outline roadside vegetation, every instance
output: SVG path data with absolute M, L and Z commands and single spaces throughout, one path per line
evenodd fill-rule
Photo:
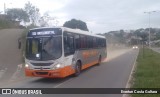
M 137 59 L 137 63 L 136 70 L 133 76 L 134 77 L 133 80 L 133 84 L 132 88 L 159 88 L 160 86 L 160 75 L 159 77 L 160 71 L 160 53 L 155 52 L 147 48 L 144 48 L 144 52 L 143 49 L 140 49 L 140 52 Z M 153 94 L 133 94 L 132 97 L 159 97 L 159 95 Z
M 18 27 L 15 23 L 14 21 L 10 21 L 6 19 L 0 19 L 0 29 L 13 28 L 17 28 Z
M 10 26 L 10 25 L 9 21 L 4 20 L 0 19 L 0 29 L 5 28 L 9 28 Z

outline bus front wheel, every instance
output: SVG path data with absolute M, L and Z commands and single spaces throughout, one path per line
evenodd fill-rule
M 81 71 L 81 63 L 79 62 L 77 62 L 75 68 L 75 74 L 73 75 L 77 76 L 80 75 Z

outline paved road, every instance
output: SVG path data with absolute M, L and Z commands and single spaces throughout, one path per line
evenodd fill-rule
M 17 65 L 22 63 L 22 52 L 18 49 L 18 45 L 17 41 L 18 39 L 21 35 L 23 31 L 23 29 L 2 29 L 4 30 L 0 30 L 0 82 L 8 80 L 13 75 L 17 68 Z M 5 77 L 4 75 L 5 72 Z
M 129 49 L 124 53 L 119 54 L 117 57 L 113 57 L 109 59 L 110 60 L 104 62 L 99 66 L 94 66 L 88 69 L 83 71 L 80 76 L 76 77 L 68 77 L 64 79 L 56 79 L 38 78 L 30 78 L 13 83 L 9 84 L 3 87 L 22 88 L 125 88 L 131 71 L 136 58 L 138 54 L 138 50 Z M 94 97 L 122 97 L 122 95 L 121 94 L 117 95 L 97 95 L 99 94 L 93 95 L 90 94 L 86 95 L 82 94 L 76 95 L 70 94 L 72 95 L 64 95 L 60 94 L 62 95 L 52 95 L 52 97 Z M 39 97 L 44 96 L 42 97 L 47 97 L 51 95 L 41 95 L 37 97 Z M 27 95 L 18 95 L 21 96 L 29 96 Z M 17 97 L 17 95 L 12 95 L 12 97 L 14 96 Z M 34 97 L 36 95 L 29 95 Z M 109 54 L 112 55 L 112 53 Z M 113 54 L 114 56 L 114 53 Z

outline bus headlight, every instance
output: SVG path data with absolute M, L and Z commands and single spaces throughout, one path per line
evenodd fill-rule
M 61 64 L 57 64 L 56 67 L 56 68 L 60 68 L 61 66 Z
M 29 66 L 26 62 L 25 67 L 25 68 L 29 68 Z
M 54 65 L 53 69 L 58 69 L 63 67 L 63 65 L 59 63 L 55 65 Z

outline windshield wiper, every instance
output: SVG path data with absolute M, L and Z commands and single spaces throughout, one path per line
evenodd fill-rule
M 52 54 L 50 54 L 44 49 L 41 51 L 43 52 L 48 56 L 52 56 L 50 57 L 56 59 L 56 57 L 51 55 Z M 43 53 L 42 56 L 44 57 Z

